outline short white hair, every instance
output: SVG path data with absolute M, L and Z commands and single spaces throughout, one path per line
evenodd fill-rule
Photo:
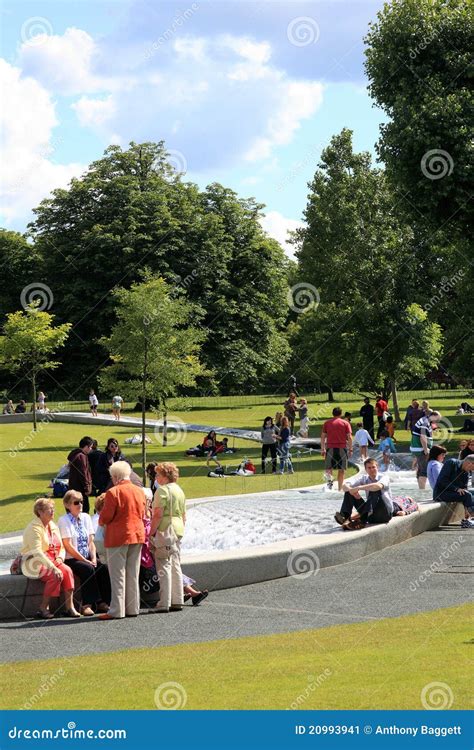
M 130 465 L 127 461 L 118 461 L 112 464 L 109 469 L 109 473 L 114 480 L 119 481 L 125 479 L 129 479 L 131 474 L 132 469 Z

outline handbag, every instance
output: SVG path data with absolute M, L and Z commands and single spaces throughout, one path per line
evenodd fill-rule
M 168 487 L 166 487 L 168 493 L 170 522 L 168 527 L 163 531 L 157 530 L 153 538 L 154 554 L 157 559 L 166 560 L 170 558 L 172 554 L 179 552 L 179 539 L 175 531 L 172 522 L 173 512 L 173 506 L 172 497 Z

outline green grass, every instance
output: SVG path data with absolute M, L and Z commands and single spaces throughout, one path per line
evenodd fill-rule
M 422 709 L 421 694 L 424 687 L 434 682 L 447 684 L 453 696 L 452 709 L 467 709 L 471 707 L 472 684 L 465 666 L 472 646 L 472 604 L 409 616 L 263 637 L 251 637 L 149 649 L 132 649 L 122 652 L 8 664 L 3 667 L 3 684 L 9 685 L 3 696 L 4 709 L 18 709 L 24 706 L 43 709 L 155 709 L 154 692 L 167 682 L 178 683 L 179 695 L 187 695 L 186 709 L 396 709 Z M 150 627 L 160 627 L 157 617 L 150 619 Z
M 0 488 L 0 528 L 2 532 L 20 530 L 30 521 L 33 499 L 46 491 L 49 481 L 66 459 L 69 452 L 85 434 L 91 434 L 103 446 L 109 436 L 116 436 L 121 442 L 138 430 L 122 426 L 105 427 L 43 422 L 40 430 L 34 435 L 31 423 L 2 425 L 0 421 L 0 462 L 2 477 Z M 295 460 L 296 475 L 280 476 L 233 477 L 225 479 L 208 479 L 204 460 L 184 457 L 184 450 L 202 441 L 202 433 L 185 433 L 180 443 L 164 448 L 150 431 L 153 442 L 148 448 L 148 460 L 174 460 L 180 468 L 183 488 L 188 498 L 266 491 L 299 487 L 323 482 L 323 462 L 317 455 Z M 179 418 L 188 423 L 241 428 L 259 429 L 266 415 L 274 415 L 281 407 L 281 398 L 276 396 L 239 396 L 220 399 L 202 398 L 196 408 L 170 411 L 169 419 Z M 419 393 L 420 399 L 430 394 L 430 403 L 449 419 L 457 430 L 465 417 L 455 416 L 455 410 L 461 401 L 467 399 L 466 392 L 440 391 L 429 394 Z M 313 421 L 310 430 L 310 436 L 319 436 L 323 421 L 330 416 L 334 404 L 309 399 Z M 223 464 L 235 467 L 241 458 L 248 456 L 259 466 L 260 447 L 252 442 L 235 440 L 235 446 L 240 450 L 236 455 L 223 458 Z M 352 411 L 354 427 L 361 403 L 361 399 L 344 394 L 346 401 L 338 401 L 344 410 Z M 140 464 L 140 446 L 124 446 L 124 451 L 137 468 Z M 398 428 L 396 434 L 399 450 L 407 449 L 410 436 L 408 432 Z M 446 444 L 449 451 L 455 452 L 461 436 L 457 435 Z M 413 396 L 412 392 L 400 395 L 400 403 L 404 410 Z

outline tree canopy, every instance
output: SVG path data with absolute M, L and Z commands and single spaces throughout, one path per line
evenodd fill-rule
M 286 258 L 279 244 L 264 233 L 258 221 L 263 207 L 252 198 L 240 199 L 233 191 L 214 182 L 201 192 L 196 185 L 186 182 L 169 166 L 163 142 L 138 144 L 132 143 L 127 151 L 113 145 L 107 149 L 103 158 L 93 163 L 80 179 L 73 179 L 68 190 L 57 190 L 36 209 L 36 219 L 29 228 L 41 258 L 40 279 L 47 281 L 60 305 L 56 309 L 59 318 L 73 322 L 75 334 L 86 344 L 79 348 L 74 341 L 68 346 L 64 378 L 79 385 L 85 373 L 92 373 L 104 362 L 105 352 L 99 340 L 108 334 L 114 321 L 114 301 L 111 292 L 116 287 L 130 288 L 147 271 L 161 276 L 172 286 L 186 291 L 187 297 L 201 308 L 199 324 L 209 332 L 201 357 L 207 369 L 215 371 L 215 381 L 231 388 L 246 388 L 262 381 L 275 361 L 283 365 L 289 354 L 284 332 L 286 309 L 275 302 L 286 295 Z

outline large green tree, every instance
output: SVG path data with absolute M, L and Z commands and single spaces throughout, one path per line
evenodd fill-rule
M 472 222 L 473 151 L 472 147 L 473 79 L 472 50 L 474 46 L 474 4 L 465 0 L 395 0 L 384 5 L 366 38 L 366 67 L 370 83 L 369 90 L 375 101 L 389 116 L 389 121 L 381 126 L 381 136 L 378 146 L 380 156 L 407 212 L 450 235 L 454 232 L 463 234 Z
M 288 357 L 288 348 L 283 334 L 286 312 L 284 303 L 286 278 L 285 256 L 278 243 L 266 236 L 259 223 L 262 207 L 253 199 L 239 199 L 235 192 L 213 183 L 203 192 L 174 172 L 168 162 L 164 143 L 131 144 L 127 151 L 113 145 L 107 149 L 103 158 L 91 164 L 85 175 L 73 181 L 67 190 L 57 190 L 36 209 L 36 220 L 29 228 L 43 259 L 45 277 L 60 305 L 57 314 L 74 323 L 74 332 L 85 345 L 70 344 L 64 377 L 80 386 L 103 365 L 106 353 L 98 339 L 109 333 L 114 319 L 114 301 L 111 291 L 117 287 L 128 288 L 140 279 L 144 269 L 160 275 L 175 288 L 185 290 L 188 298 L 203 308 L 199 323 L 210 332 L 202 353 L 203 363 L 215 372 L 215 380 L 230 388 L 244 388 L 259 382 L 272 368 L 272 363 Z M 213 381 L 204 379 L 204 387 L 214 387 Z
M 26 310 L 8 314 L 3 330 L 4 335 L 0 337 L 0 367 L 11 373 L 19 374 L 21 379 L 25 379 L 30 382 L 32 395 L 34 431 L 37 429 L 36 411 L 36 398 L 38 377 L 41 372 L 53 370 L 59 366 L 60 362 L 51 358 L 57 349 L 64 346 L 71 328 L 71 323 L 53 326 L 54 316 L 46 312 L 38 310 L 36 305 L 30 305 Z
M 167 399 L 176 393 L 178 388 L 193 386 L 197 377 L 205 373 L 199 357 L 202 342 L 206 335 L 202 329 L 192 325 L 199 311 L 181 295 L 176 295 L 163 279 L 159 278 L 132 284 L 131 289 L 118 289 L 113 293 L 117 321 L 112 328 L 110 335 L 102 341 L 109 352 L 113 364 L 104 369 L 101 378 L 102 385 L 110 391 L 120 391 L 128 399 L 138 399 L 142 406 L 142 468 L 145 477 L 146 453 L 145 430 L 145 417 L 146 403 L 150 400 L 161 403 L 166 421 Z
M 353 152 L 351 131 L 344 129 L 322 153 L 321 161 L 311 184 L 305 213 L 306 227 L 295 233 L 300 283 L 319 289 L 319 306 L 314 310 L 295 315 L 294 348 L 297 354 L 303 353 L 299 367 L 311 365 L 317 377 L 330 388 L 335 384 L 345 390 L 363 386 L 391 391 L 396 402 L 396 383 L 408 375 L 416 376 L 437 365 L 441 351 L 441 332 L 439 326 L 429 322 L 423 306 L 432 287 L 423 279 L 424 269 L 430 266 L 425 256 L 423 243 L 401 219 L 385 173 L 372 167 L 369 153 Z

